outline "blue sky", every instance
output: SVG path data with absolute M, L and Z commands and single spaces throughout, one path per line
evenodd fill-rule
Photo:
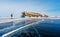
M 60 0 L 0 0 L 0 16 L 3 17 L 10 17 L 10 14 L 13 13 L 14 17 L 20 17 L 21 16 L 21 12 L 26 11 L 34 12 L 39 13 L 46 14 L 50 16 L 60 16 Z

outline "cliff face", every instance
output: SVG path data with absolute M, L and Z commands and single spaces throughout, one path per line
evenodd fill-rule
M 49 16 L 38 13 L 30 12 L 24 12 L 26 11 L 22 12 L 23 17 L 24 16 L 33 17 L 47 17 Z

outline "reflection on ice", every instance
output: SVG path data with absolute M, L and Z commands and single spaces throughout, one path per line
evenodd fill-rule
M 7 34 L 7 37 L 9 36 L 12 37 L 56 37 L 60 36 L 59 33 L 60 35 L 60 20 L 58 19 L 59 20 L 51 19 L 44 19 L 44 21 L 41 20 L 38 22 L 37 23 L 35 22 L 31 24 L 26 25 L 11 32 L 8 32 L 10 33 L 3 35 L 6 36 Z M 54 23 L 51 22 L 52 20 L 53 22 Z M 55 34 L 56 34 L 56 35 L 55 36 Z

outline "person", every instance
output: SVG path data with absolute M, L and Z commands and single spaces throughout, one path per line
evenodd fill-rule
M 11 14 L 11 19 L 13 19 L 13 14 Z

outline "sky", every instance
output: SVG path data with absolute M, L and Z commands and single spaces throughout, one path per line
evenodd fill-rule
M 60 16 L 60 0 L 0 0 L 0 17 L 10 17 L 11 12 L 14 16 L 14 17 L 19 18 L 21 17 L 23 11 L 27 11 L 32 12 L 45 14 L 51 16 Z

